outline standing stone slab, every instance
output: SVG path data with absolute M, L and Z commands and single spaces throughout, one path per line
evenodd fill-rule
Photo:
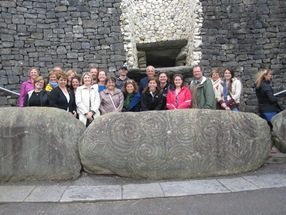
M 81 166 L 79 158 L 77 142 L 85 129 L 84 125 L 67 112 L 59 109 L 53 108 L 30 107 L 26 108 L 0 108 L 0 168 L 0 181 L 38 180 L 64 180 L 77 178 L 80 174 Z
M 276 146 L 281 152 L 286 153 L 286 110 L 284 110 L 272 118 L 271 122 L 273 126 L 273 133 L 274 141 Z
M 133 113 L 112 113 L 104 115 L 94 121 L 86 130 L 79 142 L 79 150 L 81 161 L 85 171 L 95 174 L 116 174 L 129 177 L 155 179 L 188 178 L 235 174 L 255 170 L 261 166 L 267 160 L 269 151 L 271 147 L 271 139 L 270 130 L 266 122 L 254 114 L 223 111 L 187 109 L 189 110 L 163 111 L 156 111 Z

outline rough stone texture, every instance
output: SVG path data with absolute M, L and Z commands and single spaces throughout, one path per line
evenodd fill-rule
M 189 1 L 187 0 L 170 0 L 144 1 L 122 0 L 121 5 L 122 14 L 121 15 L 121 30 L 123 34 L 124 44 L 128 65 L 133 68 L 136 68 L 140 62 L 137 56 L 137 51 L 138 45 L 143 44 L 171 41 L 188 40 L 192 41 L 187 46 L 190 50 L 193 43 L 198 38 L 194 38 L 194 25 L 196 25 L 196 10 L 198 6 L 198 0 Z
M 272 118 L 271 122 L 273 125 L 273 131 L 274 143 L 279 150 L 284 153 L 286 153 L 286 110 L 284 110 Z
M 206 76 L 210 73 L 213 68 L 217 67 L 221 69 L 228 67 L 233 67 L 238 78 L 241 79 L 243 86 L 243 96 L 241 99 L 241 110 L 248 112 L 257 112 L 257 102 L 251 105 L 252 99 L 252 95 L 255 95 L 254 88 L 255 75 L 260 68 L 270 68 L 274 74 L 273 88 L 275 92 L 279 91 L 286 88 L 285 75 L 286 71 L 285 62 L 285 38 L 286 34 L 285 17 L 286 2 L 280 0 L 268 1 L 262 0 L 240 1 L 232 1 L 228 0 L 220 1 L 212 0 L 206 1 L 192 0 L 194 1 L 182 0 L 157 0 L 142 1 L 126 0 L 122 0 L 121 7 L 122 12 L 121 17 L 121 29 L 123 36 L 124 48 L 126 52 L 126 58 L 128 65 L 132 68 L 141 68 L 146 66 L 146 57 L 142 50 L 139 54 L 137 48 L 142 45 L 155 44 L 159 42 L 179 40 L 187 40 L 186 51 L 182 51 L 178 56 L 186 54 L 186 65 L 191 66 L 198 63 L 202 66 Z M 285 107 L 286 101 L 284 95 L 284 99 L 280 97 L 279 100 Z M 189 78 L 193 75 L 190 73 L 185 77 Z
M 34 66 L 39 67 L 42 75 L 46 77 L 48 72 L 56 65 L 62 66 L 65 71 L 72 68 L 79 73 L 86 70 L 92 65 L 111 72 L 115 71 L 125 59 L 129 68 L 136 69 L 146 67 L 146 54 L 144 50 L 138 53 L 137 44 L 143 45 L 172 43 L 172 41 L 187 41 L 187 45 L 179 52 L 176 66 L 201 64 L 207 77 L 214 67 L 234 67 L 237 77 L 241 79 L 243 86 L 243 94 L 241 100 L 242 110 L 248 112 L 257 112 L 257 102 L 253 100 L 255 73 L 262 67 L 270 68 L 274 74 L 273 88 L 275 92 L 286 89 L 286 60 L 285 48 L 286 28 L 285 19 L 286 1 L 278 0 L 224 0 L 220 1 L 214 0 L 116 0 L 65 0 L 61 1 L 49 0 L 44 1 L 26 0 L 11 0 L 9 1 L 0 1 L 0 86 L 18 92 L 22 81 L 27 80 L 29 69 Z M 17 106 L 17 97 L 1 91 L 0 96 L 6 99 L 0 99 L 0 106 Z M 286 102 L 286 96 L 279 96 L 279 101 L 285 108 Z M 186 77 L 190 78 L 193 74 L 189 73 Z
M 0 86 L 14 91 L 19 92 L 21 82 L 28 79 L 28 72 L 31 67 L 39 67 L 42 76 L 46 77 L 49 71 L 55 66 L 62 66 L 65 72 L 70 69 L 74 69 L 80 74 L 87 71 L 90 66 L 95 66 L 110 72 L 116 70 L 122 65 L 125 58 L 122 35 L 120 31 L 120 15 L 121 11 L 119 7 L 121 0 L 79 0 L 81 1 L 69 0 L 58 1 L 52 0 L 42 0 L 38 1 L 30 0 L 16 0 L 4 1 L 0 0 Z M 18 105 L 15 101 L 16 96 L 8 97 L 11 95 L 0 90 L 0 97 L 6 97 L 6 101 L 1 99 L 0 106 Z M 8 78 L 13 75 L 15 78 Z
M 134 113 L 114 113 L 108 114 L 96 119 L 86 130 L 79 142 L 79 151 L 83 167 L 85 171 L 95 174 L 116 174 L 123 176 L 139 178 L 140 177 L 152 179 L 182 178 L 203 177 L 208 176 L 227 175 L 255 170 L 261 166 L 266 160 L 271 147 L 271 136 L 269 127 L 266 122 L 254 114 L 207 110 L 188 110 L 170 111 L 157 111 Z
M 0 181 L 38 180 L 64 180 L 77 178 L 80 174 L 81 166 L 78 151 L 78 147 L 77 143 L 79 138 L 85 130 L 84 125 L 74 118 L 71 114 L 59 109 L 53 108 L 48 108 L 31 107 L 27 108 L 0 108 L 0 116 L 1 120 L 0 125 Z

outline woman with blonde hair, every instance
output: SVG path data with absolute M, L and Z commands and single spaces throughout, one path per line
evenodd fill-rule
M 46 86 L 45 90 L 49 92 L 51 91 L 58 86 L 58 75 L 59 73 L 53 70 L 54 71 L 49 72 L 48 75 L 48 84 Z
M 79 120 L 84 123 L 84 125 L 88 126 L 94 119 L 96 117 L 100 116 L 99 108 L 100 106 L 100 97 L 98 91 L 98 86 L 96 85 L 92 85 L 92 75 L 87 72 L 82 75 L 82 86 L 78 87 L 76 91 L 75 97 L 77 109 L 77 111 L 79 115 Z
M 259 110 L 259 115 L 268 122 L 269 126 L 272 128 L 271 120 L 274 115 L 276 115 L 280 108 L 278 104 L 277 99 L 278 98 L 273 95 L 273 90 L 270 84 L 270 82 L 272 78 L 272 74 L 270 70 L 266 69 L 262 69 L 257 73 L 256 78 L 255 84 L 256 94 L 258 100 Z
M 221 78 L 220 77 L 220 70 L 218 68 L 214 68 L 216 69 L 213 69 L 210 75 L 210 79 L 212 83 L 215 94 L 216 99 L 218 100 L 220 96 L 219 93 L 219 88 L 222 82 Z M 222 109 L 221 105 L 217 100 L 216 109 Z
M 34 89 L 34 81 L 40 74 L 39 70 L 36 68 L 34 67 L 30 69 L 29 74 L 29 79 L 21 84 L 20 94 L 19 101 L 19 107 L 23 107 L 24 103 L 24 101 L 26 94 L 30 91 Z
M 76 76 L 77 74 L 77 72 L 75 70 L 71 69 L 66 72 L 67 78 L 67 83 L 68 87 L 71 87 L 71 82 L 72 78 Z

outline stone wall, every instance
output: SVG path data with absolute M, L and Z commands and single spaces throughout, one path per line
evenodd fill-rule
M 242 105 L 244 105 L 246 111 L 256 112 L 257 102 L 253 86 L 255 79 L 255 75 L 260 67 L 269 68 L 274 72 L 273 88 L 276 92 L 286 88 L 286 56 L 285 52 L 286 44 L 286 26 L 285 22 L 286 14 L 286 1 L 280 0 L 266 1 L 268 0 L 234 0 L 210 1 L 202 0 L 203 21 L 202 26 L 199 33 L 202 38 L 202 44 L 198 47 L 202 54 L 200 62 L 205 71 L 209 72 L 213 67 L 233 67 L 237 70 L 236 74 L 242 81 L 244 89 L 243 100 Z M 286 104 L 286 96 L 282 96 L 279 102 Z
M 187 40 L 187 45 L 182 51 L 186 56 L 186 67 L 198 63 L 202 65 L 207 76 L 213 67 L 235 67 L 237 76 L 241 79 L 244 86 L 242 104 L 244 111 L 257 112 L 257 102 L 253 87 L 255 73 L 262 67 L 270 68 L 274 74 L 273 88 L 275 92 L 286 88 L 286 56 L 285 52 L 286 30 L 285 18 L 286 2 L 282 0 L 267 1 L 263 0 L 207 0 L 195 0 L 191 1 L 183 0 L 66 0 L 40 0 L 36 1 L 13 0 L 9 1 L 0 1 L 1 10 L 0 17 L 1 46 L 0 65 L 0 86 L 19 92 L 21 82 L 27 79 L 28 71 L 33 65 L 39 67 L 44 77 L 54 65 L 59 65 L 66 69 L 74 68 L 80 72 L 87 69 L 91 64 L 112 72 L 125 60 L 130 68 L 139 68 L 139 62 L 137 56 L 137 44 L 182 40 Z M 18 98 L 0 90 L 0 106 L 16 105 Z M 281 104 L 286 104 L 286 95 L 279 98 Z M 191 73 L 187 78 L 192 77 Z
M 47 76 L 48 71 L 52 69 L 55 65 L 61 66 L 66 70 L 72 68 L 79 72 L 85 71 L 92 65 L 106 70 L 110 72 L 114 71 L 122 64 L 125 59 L 122 36 L 119 21 L 121 0 L 29 0 L 12 0 L 8 1 L 0 1 L 0 30 L 1 34 L 0 41 L 1 46 L 0 67 L 0 86 L 19 92 L 21 82 L 27 80 L 29 69 L 34 66 L 39 68 L 42 75 Z M 0 106 L 17 105 L 17 96 L 12 96 L 0 90 Z

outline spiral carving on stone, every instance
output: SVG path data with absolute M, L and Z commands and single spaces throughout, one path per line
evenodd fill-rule
M 269 127 L 259 117 L 253 114 L 235 113 L 223 111 L 201 110 L 177 110 L 175 111 L 156 111 L 133 113 L 108 114 L 101 117 L 101 120 L 96 120 L 87 134 L 86 140 L 82 140 L 81 144 L 85 144 L 85 146 L 79 148 L 86 151 L 81 153 L 84 169 L 93 169 L 92 165 L 98 166 L 104 168 L 122 176 L 151 178 L 155 179 L 174 178 L 178 177 L 186 178 L 198 176 L 206 176 L 227 174 L 247 171 L 260 166 L 267 157 L 266 151 L 270 148 L 269 138 L 264 135 L 262 140 L 257 132 Z
M 146 170 L 149 169 L 149 171 L 156 171 L 160 172 L 160 171 L 164 170 L 165 166 L 166 154 L 165 145 L 163 142 L 155 141 L 157 140 L 149 141 L 148 139 L 140 143 L 137 143 L 134 149 L 133 159 L 131 164 L 133 169 L 137 169 L 140 171 L 142 168 Z
M 139 141 L 142 135 L 141 132 L 140 126 L 138 123 L 138 119 L 127 113 L 128 114 L 120 115 L 122 114 L 117 115 L 115 119 L 111 119 L 111 120 L 107 127 L 107 141 L 110 143 L 107 145 L 109 150 L 116 156 L 126 156 L 131 152 L 133 151 L 135 143 Z
M 159 138 L 159 139 L 163 137 L 165 133 L 168 128 L 169 121 L 167 117 L 166 119 L 166 115 L 165 112 L 155 111 L 151 112 L 149 112 L 145 114 L 143 114 L 141 119 L 140 122 L 141 127 L 146 136 L 149 136 L 153 139 Z

